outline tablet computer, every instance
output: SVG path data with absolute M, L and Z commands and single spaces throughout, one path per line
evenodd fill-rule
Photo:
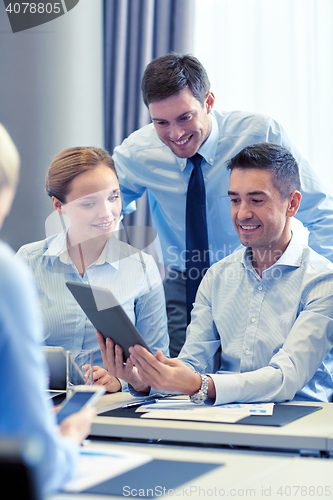
M 138 331 L 110 290 L 88 284 L 70 281 L 66 281 L 66 285 L 93 325 L 105 338 L 110 337 L 114 342 L 122 347 L 125 359 L 130 356 L 129 347 L 138 344 L 144 347 L 151 353 L 151 350 L 143 339 Z

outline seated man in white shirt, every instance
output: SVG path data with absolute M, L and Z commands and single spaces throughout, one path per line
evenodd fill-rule
M 170 359 L 157 352 L 155 357 L 140 346 L 133 346 L 127 366 L 122 366 L 120 346 L 115 349 L 111 340 L 105 345 L 99 340 L 105 362 L 114 369 L 125 370 L 133 366 L 131 384 L 136 391 L 147 392 L 151 389 L 178 392 L 189 395 L 194 402 L 203 402 L 207 399 L 215 400 L 215 404 L 235 402 L 303 400 L 331 401 L 333 392 L 333 264 L 291 235 L 291 218 L 296 215 L 301 199 L 298 165 L 291 153 L 281 146 L 268 143 L 258 143 L 245 148 L 229 161 L 228 167 L 231 172 L 229 190 L 232 220 L 241 241 L 245 247 L 215 264 L 208 270 L 198 290 L 185 343 L 177 359 Z

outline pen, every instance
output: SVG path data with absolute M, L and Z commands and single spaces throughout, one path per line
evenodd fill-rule
M 103 452 L 97 452 L 82 450 L 84 451 L 80 451 L 81 456 L 82 455 L 89 456 L 99 456 L 117 458 L 124 458 L 124 456 L 118 454 Z
M 135 406 L 139 406 L 145 404 L 152 404 L 157 402 L 158 400 L 154 398 L 155 399 L 147 399 L 133 402 L 126 404 L 120 408 L 127 408 Z
M 141 400 L 133 401 L 135 402 L 128 403 L 123 406 L 119 407 L 122 408 L 126 408 L 135 406 L 139 406 L 143 404 L 152 404 L 157 403 L 169 397 L 170 399 L 170 394 L 161 395 L 157 394 L 153 396 L 149 396 Z

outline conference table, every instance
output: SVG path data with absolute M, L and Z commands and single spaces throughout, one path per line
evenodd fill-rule
M 96 416 L 92 428 L 92 435 L 113 438 L 131 439 L 183 443 L 214 445 L 228 445 L 244 447 L 270 448 L 274 449 L 287 450 L 309 451 L 317 456 L 328 451 L 333 451 L 333 404 L 327 403 L 301 402 L 283 403 L 282 407 L 295 406 L 321 407 L 320 410 L 295 420 L 289 424 L 278 427 L 274 426 L 228 424 L 218 423 L 182 421 L 172 420 L 146 420 L 139 418 L 131 418 L 124 416 Z M 99 413 L 118 408 L 141 398 L 134 398 L 127 393 L 118 393 L 103 397 L 98 404 Z
M 137 453 L 149 455 L 156 469 L 150 469 L 142 487 L 142 477 L 138 478 L 134 471 L 123 475 L 122 492 L 119 484 L 110 486 L 108 495 L 93 492 L 76 494 L 60 494 L 52 496 L 52 500 L 122 498 L 153 497 L 157 498 L 161 496 L 200 499 L 209 497 L 218 498 L 270 498 L 282 500 L 288 498 L 333 498 L 333 405 L 329 403 L 308 403 L 300 402 L 286 403 L 282 406 L 322 407 L 321 409 L 281 426 L 227 424 L 221 423 L 168 420 L 148 420 L 121 415 L 119 408 L 141 398 L 134 398 L 126 392 L 103 396 L 97 404 L 98 414 L 94 420 L 90 438 L 90 445 L 117 453 Z M 184 480 L 173 483 L 173 477 L 184 473 Z

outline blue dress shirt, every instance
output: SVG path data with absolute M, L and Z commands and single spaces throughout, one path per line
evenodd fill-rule
M 89 349 L 94 351 L 94 365 L 103 366 L 95 329 L 65 285 L 67 280 L 86 283 L 110 289 L 154 353 L 160 349 L 168 356 L 168 345 L 167 322 L 163 287 L 158 269 L 152 257 L 137 250 L 113 236 L 108 242 L 98 260 L 86 268 L 83 277 L 78 272 L 67 251 L 66 241 L 67 231 L 41 241 L 25 245 L 18 251 L 33 271 L 41 304 L 45 334 L 45 344 L 55 346 L 63 346 L 66 350 Z
M 51 410 L 43 392 L 46 387 L 47 379 L 47 372 L 45 360 L 39 344 L 42 340 L 42 333 L 38 319 L 39 313 L 37 294 L 33 280 L 25 264 L 19 259 L 15 259 L 13 251 L 5 244 L 0 243 L 0 399 L 0 436 L 5 437 L 35 437 L 39 439 L 43 448 L 43 457 L 41 465 L 41 478 L 45 494 L 55 489 L 59 489 L 66 481 L 70 479 L 75 469 L 78 456 L 78 445 L 71 437 L 62 438 L 56 426 L 54 414 Z
M 239 250 L 213 266 L 208 270 L 199 287 L 185 343 L 178 357 L 196 372 L 211 374 L 216 390 L 216 404 L 235 402 L 271 401 L 278 402 L 295 399 L 318 401 L 332 401 L 333 388 L 333 264 L 306 246 L 302 245 L 293 237 L 285 252 L 277 262 L 262 273 L 261 279 L 252 266 L 249 249 Z
M 333 200 L 319 180 L 308 162 L 302 157 L 281 126 L 271 118 L 265 116 L 236 111 L 222 114 L 214 111 L 210 114 L 212 127 L 208 138 L 198 151 L 203 156 L 202 167 L 206 189 L 206 208 L 210 257 L 210 264 L 215 263 L 239 248 L 240 242 L 231 220 L 230 201 L 228 194 L 230 172 L 226 169 L 226 162 L 246 146 L 259 142 L 269 142 L 282 145 L 289 149 L 299 164 L 302 188 L 302 201 L 297 216 L 309 231 L 309 245 L 317 252 L 333 261 Z M 121 191 L 124 210 L 134 200 L 140 197 L 147 188 L 153 225 L 158 233 L 163 253 L 164 264 L 185 272 L 186 251 L 185 238 L 185 212 L 187 187 L 192 168 L 186 159 L 176 157 L 168 147 L 159 139 L 153 124 L 149 124 L 130 135 L 120 146 L 115 148 L 114 155 Z

